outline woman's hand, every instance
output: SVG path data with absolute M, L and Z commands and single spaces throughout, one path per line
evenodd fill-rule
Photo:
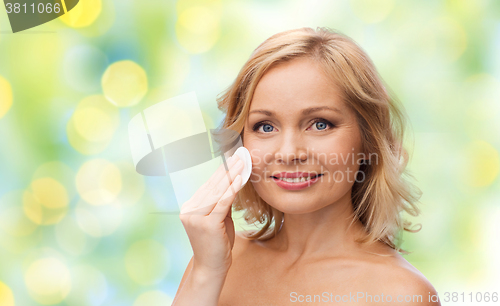
M 180 218 L 189 238 L 193 251 L 193 271 L 206 275 L 214 276 L 218 275 L 225 276 L 232 262 L 232 249 L 234 244 L 235 234 L 234 224 L 231 217 L 231 207 L 237 193 L 241 188 L 242 179 L 239 174 L 242 170 L 244 166 L 238 156 L 235 155 L 227 160 L 229 171 L 226 171 L 222 163 L 206 183 L 204 183 L 188 201 L 184 203 L 181 209 Z

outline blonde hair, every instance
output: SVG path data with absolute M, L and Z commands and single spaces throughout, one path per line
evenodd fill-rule
M 248 114 L 252 97 L 258 82 L 270 68 L 280 63 L 301 57 L 308 57 L 319 63 L 323 70 L 342 91 L 347 105 L 355 112 L 362 137 L 363 150 L 378 157 L 377 164 L 360 165 L 360 170 L 365 172 L 365 179 L 360 182 L 355 182 L 352 188 L 353 221 L 360 220 L 366 230 L 367 235 L 357 241 L 363 243 L 381 241 L 399 252 L 408 253 L 397 246 L 401 241 L 399 234 L 401 229 L 411 232 L 419 231 L 408 228 L 412 223 L 402 220 L 400 212 L 405 211 L 414 217 L 421 213 L 416 205 L 422 192 L 403 176 L 413 177 L 405 170 L 408 160 L 408 153 L 402 146 L 406 120 L 402 107 L 392 93 L 390 96 L 387 89 L 369 57 L 353 40 L 337 31 L 322 27 L 315 30 L 306 27 L 286 31 L 273 35 L 258 46 L 240 71 L 233 84 L 217 97 L 218 106 L 226 115 L 221 128 L 237 131 L 242 137 L 245 120 Z M 246 184 L 239 192 L 234 204 L 235 211 L 245 210 L 244 218 L 248 224 L 262 223 L 260 230 L 246 235 L 250 239 L 266 240 L 276 236 L 283 213 L 272 207 L 260 198 L 252 184 Z

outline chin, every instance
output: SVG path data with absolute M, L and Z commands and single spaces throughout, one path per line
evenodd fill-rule
M 299 205 L 295 206 L 280 207 L 272 206 L 286 214 L 291 215 L 298 215 L 310 213 L 318 210 L 322 208 L 320 207 L 310 207 L 298 206 Z
M 276 209 L 287 214 L 304 214 L 316 211 L 322 208 L 328 204 L 321 205 L 321 200 L 312 198 L 310 194 L 295 194 L 281 195 L 276 193 L 272 196 L 266 196 L 265 194 L 263 198 L 261 194 L 261 196 L 264 201 Z

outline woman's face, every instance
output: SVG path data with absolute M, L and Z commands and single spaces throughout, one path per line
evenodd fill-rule
M 354 184 L 360 161 L 364 156 L 361 150 L 361 138 L 355 115 L 342 100 L 341 93 L 322 72 L 315 62 L 307 58 L 299 58 L 278 65 L 269 70 L 258 83 L 250 106 L 249 115 L 246 120 L 243 135 L 244 145 L 251 153 L 253 165 L 251 180 L 255 189 L 262 199 L 275 208 L 286 213 L 297 214 L 315 211 L 342 199 L 347 199 Z M 306 172 L 306 176 L 320 175 L 316 180 L 299 183 L 288 182 L 274 178 L 283 172 L 288 174 Z

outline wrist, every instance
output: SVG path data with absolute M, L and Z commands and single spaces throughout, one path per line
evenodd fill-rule
M 191 272 L 193 279 L 196 283 L 201 285 L 206 284 L 208 284 L 216 282 L 224 282 L 228 272 L 228 270 L 213 270 L 205 269 L 200 267 L 200 268 L 193 266 L 193 268 Z

